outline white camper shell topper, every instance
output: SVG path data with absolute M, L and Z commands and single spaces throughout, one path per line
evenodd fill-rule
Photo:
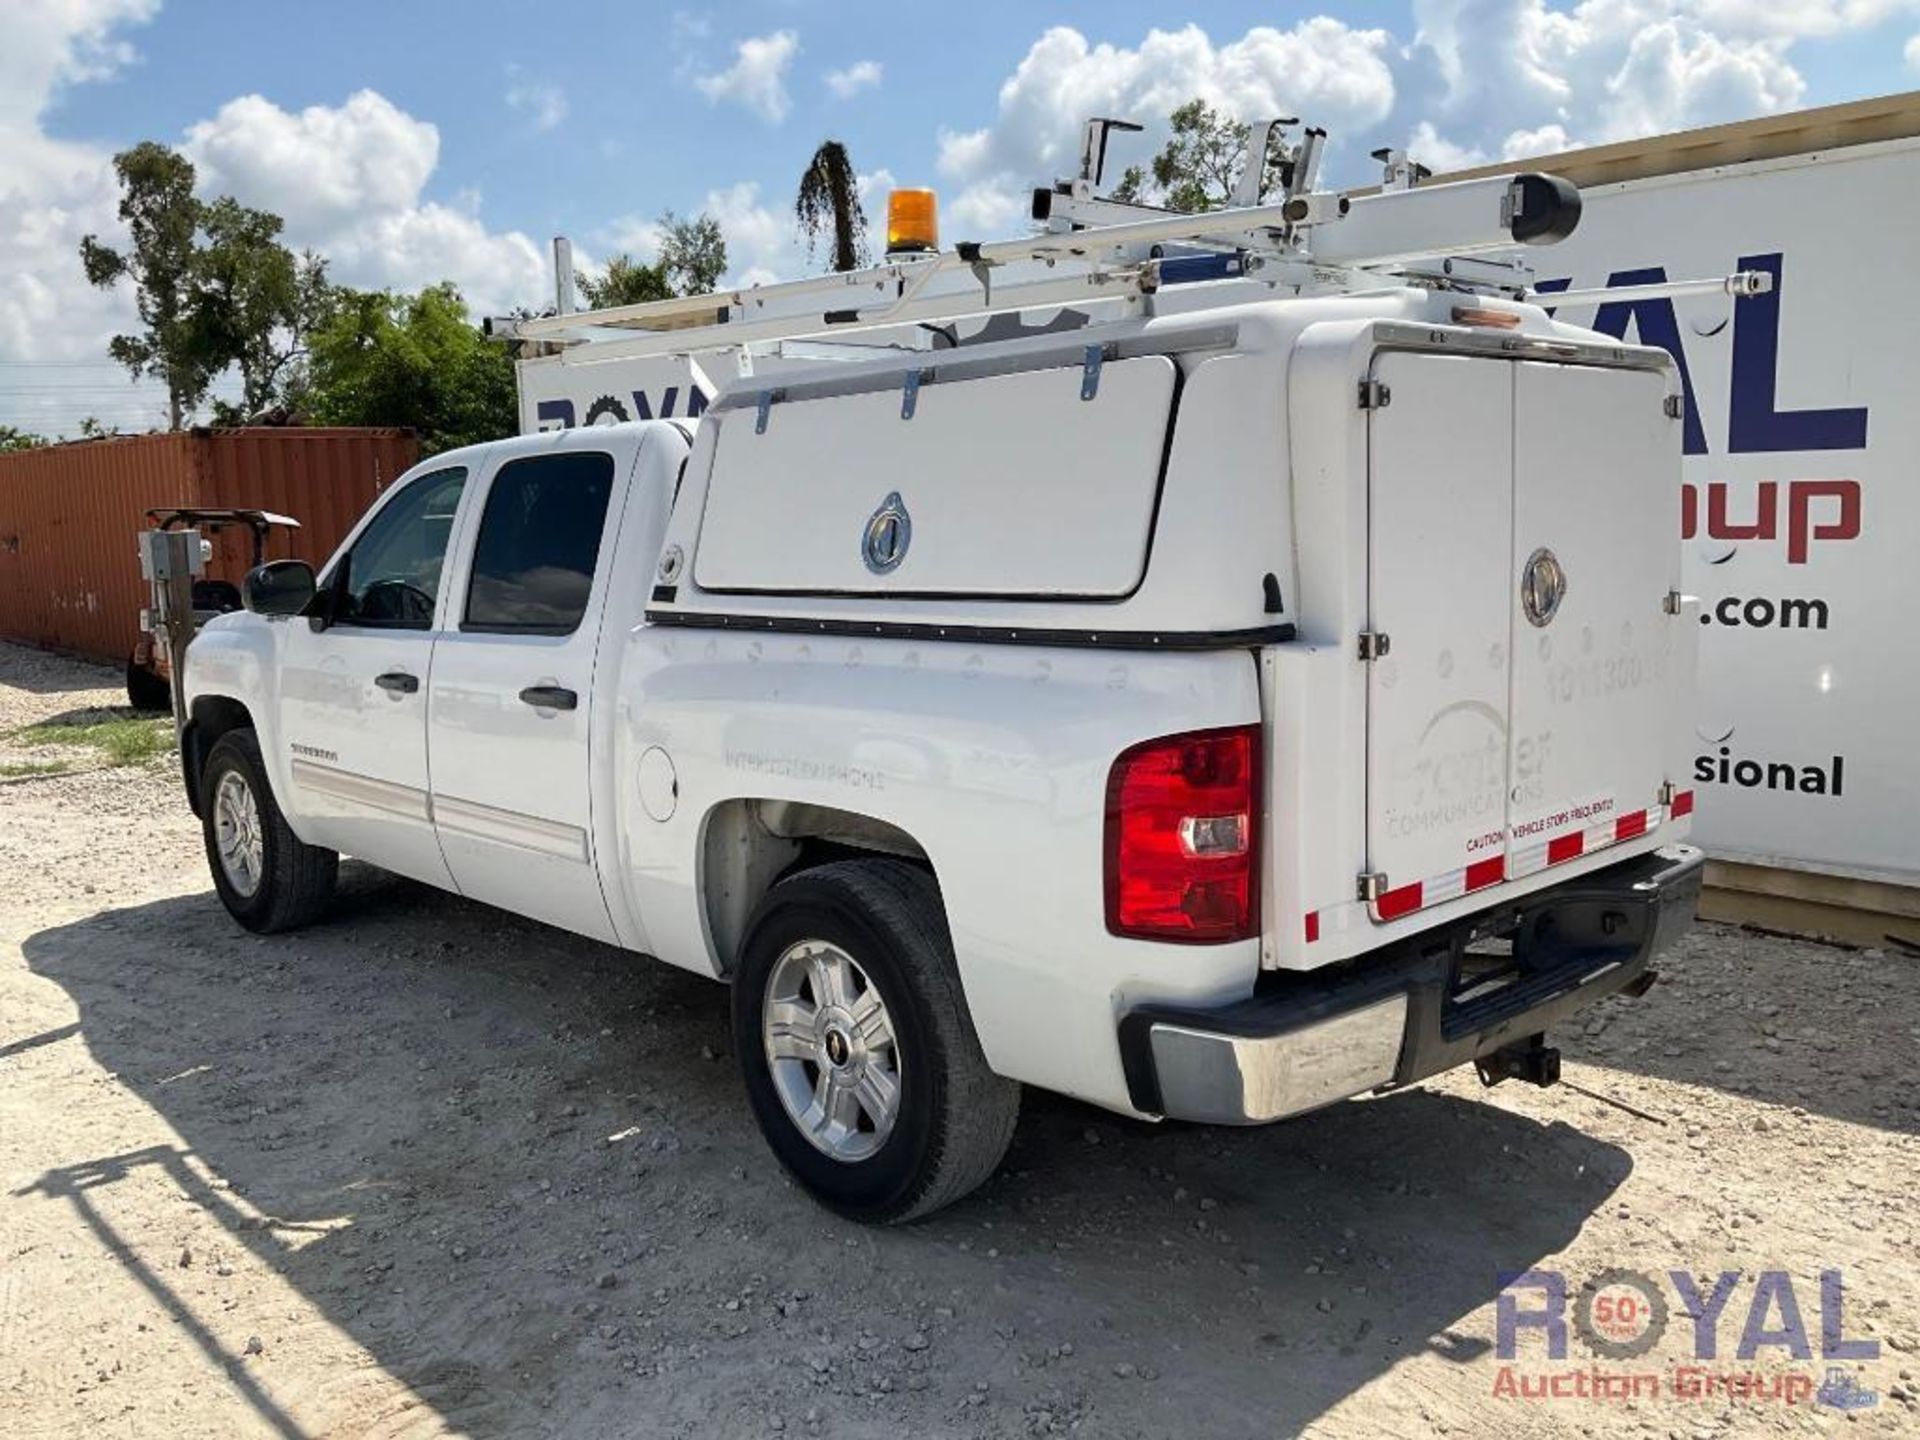
M 281 929 L 317 912 L 339 851 L 728 982 L 747 1097 L 779 1160 L 822 1202 L 862 1220 L 907 1220 L 957 1199 L 994 1171 L 1029 1083 L 1143 1117 L 1257 1124 L 1473 1062 L 1487 1080 L 1557 1078 L 1545 1030 L 1609 993 L 1641 993 L 1696 904 L 1702 858 L 1686 839 L 1696 607 L 1679 592 L 1680 394 L 1668 356 L 1561 324 L 1534 302 L 1516 244 L 1551 242 L 1578 218 L 1573 189 L 1545 175 L 1429 187 L 1396 155 L 1384 190 L 1342 197 L 1314 188 L 1321 132 L 1282 139 L 1284 195 L 1203 216 L 1172 215 L 1095 196 L 1108 121 L 1092 125 L 1082 175 L 1035 195 L 1040 234 L 755 290 L 588 312 L 497 325 L 519 344 L 530 435 L 433 457 L 389 491 L 319 576 L 275 565 L 249 586 L 253 612 L 211 623 L 187 652 L 183 752 L 218 891 L 243 925 Z M 732 376 L 685 418 L 541 428 L 620 390 L 658 416 L 661 379 Z M 1750 294 L 1751 277 L 1668 286 Z

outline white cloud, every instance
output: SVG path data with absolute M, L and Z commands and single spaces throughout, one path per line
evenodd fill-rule
M 1909 68 L 1920 72 L 1920 34 L 1917 34 L 1908 40 L 1904 49 L 1904 58 Z
M 1546 0 L 1415 0 L 1416 33 L 1407 53 L 1408 88 L 1418 90 L 1423 77 L 1433 93 L 1419 97 L 1457 146 L 1515 155 L 1556 137 L 1592 145 L 1784 110 L 1801 102 L 1806 85 L 1787 55 L 1795 41 L 1884 20 L 1897 0 L 1793 0 L 1761 6 L 1726 0 L 1585 0 L 1561 7 Z
M 1457 143 L 1441 135 L 1430 121 L 1423 120 L 1415 126 L 1404 147 L 1417 162 L 1436 172 L 1445 172 L 1472 168 L 1488 163 L 1490 157 L 1474 145 Z
M 711 215 L 720 225 L 727 249 L 728 267 L 721 284 L 731 287 L 769 283 L 805 274 L 805 251 L 788 208 L 772 209 L 763 203 L 758 182 L 744 181 L 708 191 L 689 216 Z M 664 233 L 656 219 L 629 214 L 597 229 L 591 238 L 608 255 L 622 251 L 647 264 L 657 260 Z M 870 183 L 893 184 L 885 171 L 857 178 L 862 198 L 867 198 Z
M 339 106 L 316 105 L 291 113 L 258 95 L 242 96 L 224 105 L 212 118 L 189 127 L 184 149 L 199 169 L 201 191 L 228 195 L 285 217 L 285 242 L 297 248 L 311 246 L 330 258 L 334 278 L 361 286 L 411 288 L 451 278 L 478 314 L 538 301 L 546 292 L 547 265 L 538 247 L 520 231 L 492 232 L 479 217 L 477 196 L 452 204 L 423 199 L 422 191 L 439 162 L 438 128 L 401 110 L 375 91 L 362 90 Z
M 784 207 L 777 213 L 760 202 L 760 186 L 755 182 L 740 182 L 724 189 L 709 191 L 701 209 L 718 220 L 727 244 L 729 266 L 727 282 L 735 286 L 762 284 L 799 275 L 802 271 L 802 251 L 791 215 Z
M 1384 30 L 1355 30 L 1322 16 L 1285 31 L 1259 26 L 1237 40 L 1217 47 L 1197 25 L 1176 32 L 1150 31 L 1138 49 L 1092 43 L 1071 27 L 1055 27 L 1043 34 L 999 90 L 997 118 L 988 128 L 941 136 L 940 169 L 955 178 L 976 179 L 993 172 L 1017 173 L 1025 185 L 1069 171 L 1077 164 L 1081 122 L 1103 113 L 1143 122 L 1162 132 L 1171 110 L 1196 95 L 1244 120 L 1294 113 L 1327 125 L 1368 125 L 1385 117 L 1394 101 L 1394 81 L 1386 59 L 1390 38 Z M 1132 143 L 1151 154 L 1154 135 Z
M 879 87 L 883 77 L 883 68 L 880 62 L 863 59 L 844 69 L 826 72 L 825 79 L 827 86 L 837 98 L 847 99 L 865 89 Z
M 1031 189 L 1021 191 L 1003 182 L 992 180 L 969 185 L 949 202 L 943 202 L 941 222 L 946 232 L 944 239 L 949 246 L 957 240 L 973 240 L 1005 235 L 1017 229 L 1030 212 L 1029 196 Z
M 557 84 L 529 77 L 517 63 L 506 67 L 510 82 L 503 98 L 510 109 L 526 116 L 535 130 L 548 131 L 555 129 L 566 120 L 569 108 L 566 94 Z
M 1576 147 L 1577 143 L 1562 125 L 1550 123 L 1533 129 L 1522 129 L 1511 132 L 1501 144 L 1501 159 L 1514 160 L 1554 155 Z
M 1444 170 L 1782 111 L 1805 102 L 1806 84 L 1791 56 L 1800 42 L 1865 30 L 1919 10 L 1917 0 L 1468 0 L 1414 0 L 1411 31 L 1396 35 L 1322 16 L 1288 28 L 1256 27 L 1235 38 L 1212 38 L 1198 26 L 1151 31 L 1136 45 L 1095 43 L 1070 26 L 1048 28 L 1000 86 L 995 114 L 986 125 L 951 125 L 938 133 L 938 171 L 958 188 L 946 214 L 960 230 L 978 234 L 1019 225 L 1028 188 L 1076 169 L 1081 125 L 1091 115 L 1112 115 L 1145 122 L 1149 133 L 1120 140 L 1105 177 L 1111 185 L 1125 163 L 1143 161 L 1164 143 L 1169 110 L 1195 96 L 1242 120 L 1294 114 L 1331 132 L 1327 176 L 1335 184 L 1373 178 L 1366 153 L 1382 144 L 1409 147 L 1424 164 Z M 1920 71 L 1920 35 L 1908 55 Z
M 1656 8 L 1684 12 L 1716 32 L 1734 37 L 1819 38 L 1876 24 L 1902 11 L 1913 9 L 1912 0 L 1767 0 L 1764 4 L 1750 0 L 1681 0 Z
M 891 169 L 881 167 L 871 172 L 856 173 L 855 180 L 856 197 L 867 220 L 869 247 L 876 255 L 884 250 L 888 200 L 891 192 L 903 185 Z
M 50 98 L 61 86 L 108 79 L 138 59 L 133 46 L 118 33 L 123 27 L 149 22 L 160 8 L 159 0 L 11 0 L 6 9 L 5 44 L 0 46 L 0 133 L 35 129 Z
M 118 191 L 107 149 L 47 136 L 42 119 L 65 86 L 108 80 L 138 59 L 122 30 L 152 18 L 158 0 L 39 0 L 8 5 L 0 54 L 0 361 L 69 362 L 58 372 L 9 365 L 3 373 L 17 381 L 31 374 L 33 390 L 0 395 L 0 421 L 48 434 L 73 433 L 81 416 L 89 412 L 136 430 L 165 417 L 165 403 L 151 386 L 123 385 L 124 372 L 109 364 L 87 371 L 73 369 L 70 362 L 102 360 L 108 337 L 135 325 L 132 295 L 123 287 L 101 291 L 86 284 L 77 253 L 81 237 L 92 232 L 110 241 L 119 238 Z M 65 395 L 52 392 L 55 385 L 72 386 Z
M 1238 39 L 1218 46 L 1195 24 L 1174 32 L 1151 30 L 1137 48 L 1090 42 L 1077 30 L 1061 25 L 1044 32 L 1000 89 L 994 122 L 980 129 L 941 132 L 938 169 L 965 187 L 949 214 L 967 228 L 1008 225 L 1023 211 L 1032 185 L 1072 172 L 1077 166 L 1081 126 L 1090 115 L 1120 116 L 1147 124 L 1149 134 L 1127 137 L 1125 154 L 1110 157 L 1108 184 L 1128 158 L 1146 159 L 1164 141 L 1168 113 L 1196 95 L 1242 120 L 1297 114 L 1339 132 L 1371 126 L 1388 116 L 1396 95 L 1386 31 L 1354 29 L 1337 20 L 1319 16 L 1285 30 L 1257 26 Z
M 1602 107 L 1601 138 L 1630 139 L 1690 125 L 1786 110 L 1798 104 L 1805 90 L 1804 81 L 1774 41 L 1743 41 L 1723 39 L 1677 19 L 1642 28 L 1627 44 L 1625 56 L 1609 82 L 1609 102 Z
M 737 44 L 735 63 L 724 71 L 696 76 L 694 84 L 712 102 L 735 101 L 772 124 L 782 121 L 792 107 L 785 77 L 799 48 L 797 33 L 783 29 L 765 36 L 748 38 Z
M 38 371 L 32 394 L 0 395 L 0 421 L 49 433 L 70 432 L 87 412 L 138 429 L 165 419 L 164 398 L 151 383 L 120 385 L 123 373 L 104 359 L 108 339 L 138 326 L 130 285 L 95 290 L 86 283 L 77 253 L 83 235 L 124 244 L 110 150 L 102 144 L 51 138 L 43 129 L 45 115 L 67 85 L 104 82 L 138 60 L 125 32 L 157 12 L 157 0 L 12 0 L 0 53 L 0 361 L 97 362 L 99 369 Z M 352 284 L 413 287 L 451 277 L 479 312 L 540 300 L 548 291 L 546 263 L 526 235 L 488 230 L 471 195 L 449 204 L 423 198 L 440 153 L 438 131 L 367 90 L 341 104 L 288 113 L 259 96 L 241 96 L 187 131 L 182 147 L 200 168 L 203 192 L 228 194 L 286 217 L 288 243 L 318 248 L 332 260 L 334 277 Z
M 657 258 L 665 233 L 656 220 L 631 215 L 616 218 L 595 232 L 595 240 L 608 254 L 623 253 L 643 263 L 651 264 Z
M 232 193 L 246 203 L 282 214 L 293 230 L 330 232 L 350 225 L 368 213 L 399 210 L 413 204 L 438 163 L 439 135 L 436 126 L 411 116 L 374 91 L 362 89 L 340 106 L 313 105 L 293 114 L 255 93 L 226 102 L 213 117 L 189 126 L 183 149 L 199 170 L 200 188 L 206 193 Z

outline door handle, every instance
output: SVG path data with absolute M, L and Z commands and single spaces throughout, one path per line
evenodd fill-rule
M 405 672 L 391 671 L 376 676 L 374 682 L 377 686 L 393 694 L 412 694 L 418 691 L 420 682 L 416 676 Z
M 578 696 L 573 690 L 556 686 L 532 686 L 521 690 L 518 695 L 521 701 L 536 708 L 543 709 L 571 711 L 577 708 Z

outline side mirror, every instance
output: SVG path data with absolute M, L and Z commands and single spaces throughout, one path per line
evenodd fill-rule
M 279 560 L 255 567 L 247 573 L 243 586 L 243 602 L 248 611 L 269 616 L 294 616 L 306 613 L 316 594 L 316 579 L 312 567 L 301 560 Z

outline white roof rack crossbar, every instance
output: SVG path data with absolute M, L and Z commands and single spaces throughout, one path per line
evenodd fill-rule
M 594 361 L 683 354 L 742 346 L 766 341 L 840 338 L 865 330 L 888 326 L 937 323 L 992 312 L 1072 306 L 1095 300 L 1137 298 L 1152 292 L 1157 261 L 1150 264 L 997 287 L 990 305 L 978 289 L 889 301 L 879 310 L 816 311 L 738 320 L 695 329 L 614 329 L 595 332 L 579 358 Z M 497 322 L 490 322 L 496 336 L 502 333 Z
M 526 319 L 489 320 L 488 332 L 504 338 L 572 344 L 591 342 L 596 358 L 691 352 L 783 339 L 1151 292 L 1159 284 L 1155 258 L 1166 244 L 1238 249 L 1257 257 L 1303 264 L 1324 281 L 1376 285 L 1382 277 L 1367 270 L 1432 256 L 1482 253 L 1557 239 L 1570 232 L 1580 209 L 1576 190 L 1554 177 L 1525 173 L 1347 197 L 1320 192 L 1198 214 L 1147 213 L 1140 218 L 981 243 L 856 271 L 682 298 Z M 992 273 L 1000 267 L 1030 263 L 1055 268 L 1064 262 L 1087 267 L 1070 276 L 994 286 Z M 951 291 L 929 291 L 940 276 L 969 277 L 978 284 Z

